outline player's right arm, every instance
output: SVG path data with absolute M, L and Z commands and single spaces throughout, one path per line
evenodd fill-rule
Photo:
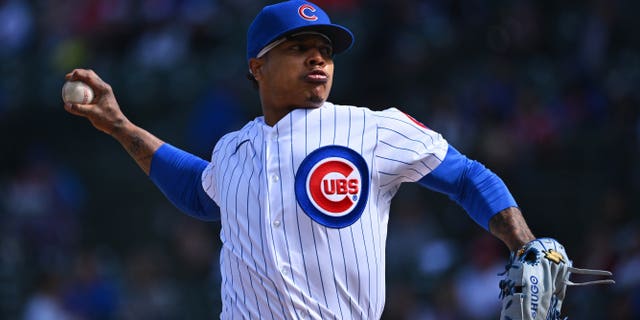
M 95 97 L 91 104 L 65 104 L 64 109 L 72 114 L 87 118 L 95 128 L 114 137 L 124 148 L 131 156 L 145 173 L 149 175 L 152 156 L 164 142 L 147 131 L 131 123 L 122 112 L 116 100 L 110 85 L 106 83 L 92 70 L 76 69 L 65 76 L 65 79 L 69 81 L 81 81 L 91 86 L 95 93 Z
M 202 174 L 208 163 L 202 159 L 168 144 L 149 132 L 129 121 L 120 108 L 110 85 L 106 83 L 92 70 L 76 69 L 65 76 L 66 80 L 73 81 L 81 81 L 91 86 L 95 93 L 95 97 L 91 104 L 65 104 L 64 107 L 69 113 L 87 118 L 95 128 L 110 135 L 118 141 L 129 154 L 165 195 L 177 208 L 190 215 L 203 220 L 219 220 L 219 213 L 213 201 L 204 191 L 201 178 Z

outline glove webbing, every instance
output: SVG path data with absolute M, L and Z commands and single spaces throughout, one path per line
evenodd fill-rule
M 572 267 L 568 267 L 567 270 L 572 274 L 592 275 L 601 276 L 612 276 L 612 272 L 604 270 L 584 269 Z M 564 282 L 568 286 L 581 286 L 599 284 L 615 284 L 615 281 L 612 279 L 607 279 L 595 280 L 577 283 L 568 279 Z
M 501 280 L 499 284 L 501 291 L 499 297 L 501 299 L 505 296 L 515 293 L 521 292 L 522 288 L 518 286 L 515 286 L 515 282 L 508 280 Z M 586 269 L 572 267 L 568 267 L 569 275 L 574 274 L 588 275 L 603 276 L 612 276 L 612 272 L 604 270 Z M 615 284 L 615 280 L 611 279 L 606 279 L 587 281 L 577 283 L 567 279 L 563 282 L 568 286 L 581 286 L 601 284 Z M 500 276 L 504 275 L 512 268 L 518 267 L 512 264 L 513 258 L 506 264 L 504 272 L 497 274 Z

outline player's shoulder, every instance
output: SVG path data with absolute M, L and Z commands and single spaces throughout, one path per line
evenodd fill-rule
M 384 107 L 379 109 L 373 110 L 372 111 L 375 116 L 385 118 L 404 118 L 408 115 L 398 107 L 392 107 L 394 106 L 390 107 Z
M 214 148 L 214 153 L 218 150 L 222 149 L 226 146 L 232 145 L 236 145 L 243 140 L 250 139 L 248 138 L 257 135 L 251 133 L 256 129 L 260 119 L 257 118 L 247 123 L 241 128 L 239 130 L 231 131 L 222 136 L 217 142 Z
M 367 116 L 374 116 L 378 113 L 383 112 L 390 109 L 396 109 L 394 108 L 384 108 L 382 109 L 363 106 L 340 104 L 331 103 L 327 101 L 323 106 L 325 108 L 331 108 L 335 109 L 339 111 L 344 110 L 349 110 L 359 112 Z
M 252 126 L 252 122 L 248 122 L 248 123 L 244 125 L 241 129 L 233 131 L 228 132 L 221 137 L 220 141 L 227 140 L 233 140 L 237 139 L 244 133 L 248 131 L 249 131 Z
M 373 112 L 379 127 L 404 128 L 409 130 L 413 130 L 418 129 L 420 132 L 425 130 L 430 132 L 434 131 L 428 127 L 422 122 L 400 108 L 396 107 L 390 107 Z
M 348 109 L 359 110 L 369 115 L 380 115 L 389 114 L 402 113 L 398 107 L 388 106 L 379 107 L 359 106 L 355 105 L 337 104 L 329 102 L 325 102 L 325 107 L 340 109 Z

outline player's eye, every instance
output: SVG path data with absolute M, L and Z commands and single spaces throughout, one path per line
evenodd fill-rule
M 302 43 L 297 43 L 289 46 L 287 49 L 293 53 L 304 53 L 312 49 L 313 48 L 317 48 L 318 52 L 323 56 L 327 58 L 332 58 L 333 56 L 333 49 L 331 45 L 324 45 L 326 44 L 318 45 L 309 45 Z
M 289 47 L 289 48 L 291 51 L 302 52 L 306 50 L 306 49 L 303 45 L 297 44 Z
M 328 57 L 332 57 L 333 55 L 333 50 L 331 46 L 321 46 L 320 49 L 319 49 L 322 55 Z

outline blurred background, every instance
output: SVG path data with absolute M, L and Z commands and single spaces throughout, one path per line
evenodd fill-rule
M 218 257 L 220 225 L 191 219 L 174 209 L 114 140 L 93 128 L 86 120 L 64 112 L 60 95 L 65 73 L 77 67 L 94 69 L 110 84 L 129 119 L 169 142 L 207 159 L 218 137 L 261 114 L 257 94 L 246 79 L 245 34 L 250 21 L 267 2 L 244 0 L 0 0 L 0 319 L 217 319 L 220 308 Z M 444 135 L 452 145 L 500 175 L 510 188 L 537 236 L 553 236 L 565 244 L 575 266 L 609 269 L 615 273 L 616 286 L 569 288 L 563 311 L 573 319 L 640 319 L 640 36 L 640 2 L 629 0 L 555 1 L 437 0 L 316 0 L 334 20 L 354 30 L 356 41 L 351 51 L 337 57 L 332 102 L 365 106 L 378 110 L 395 105 Z M 471 221 L 462 210 L 444 196 L 410 185 L 403 186 L 392 207 L 388 244 L 388 292 L 384 319 L 496 319 L 499 309 L 498 280 L 509 253 L 505 246 Z

